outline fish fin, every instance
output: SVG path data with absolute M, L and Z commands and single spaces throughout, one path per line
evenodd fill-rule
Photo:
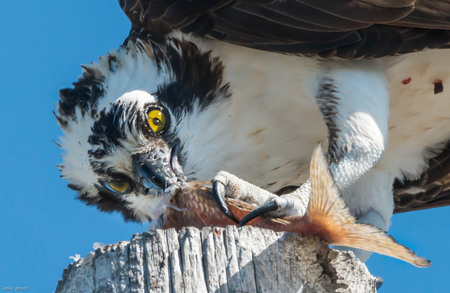
M 312 157 L 310 169 L 311 191 L 310 199 L 305 217 L 307 221 L 311 223 L 312 234 L 316 235 L 332 244 L 356 248 L 370 251 L 400 259 L 419 267 L 427 267 L 431 265 L 431 262 L 422 257 L 418 257 L 413 251 L 406 247 L 397 243 L 394 238 L 388 235 L 383 231 L 376 227 L 371 225 L 356 223 L 356 219 L 350 212 L 345 203 L 329 169 L 327 161 L 320 144 L 315 149 Z

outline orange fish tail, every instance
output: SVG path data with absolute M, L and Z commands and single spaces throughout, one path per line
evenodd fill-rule
M 348 209 L 336 185 L 329 169 L 326 158 L 319 143 L 313 154 L 310 168 L 311 188 L 311 192 L 310 199 L 305 217 L 310 224 L 311 233 L 327 241 L 331 244 L 340 245 L 370 251 L 400 259 L 419 267 L 427 267 L 431 265 L 430 261 L 418 256 L 408 248 L 397 243 L 394 238 L 388 235 L 383 231 L 373 226 L 365 224 L 357 224 L 356 219 Z

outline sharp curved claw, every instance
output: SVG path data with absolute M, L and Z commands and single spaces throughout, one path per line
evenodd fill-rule
M 274 201 L 272 201 L 254 210 L 245 216 L 239 223 L 239 227 L 241 227 L 245 225 L 250 221 L 257 217 L 267 213 L 270 212 L 275 211 L 279 208 L 278 204 Z
M 239 223 L 239 219 L 238 221 L 235 216 L 230 212 L 225 202 L 223 194 L 225 193 L 225 189 L 224 185 L 220 182 L 216 181 L 212 181 L 212 195 L 214 200 L 221 211 L 229 218 L 236 223 Z

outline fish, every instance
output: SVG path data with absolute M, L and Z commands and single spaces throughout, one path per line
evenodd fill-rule
M 311 161 L 310 168 L 311 193 L 306 213 L 302 216 L 292 216 L 276 218 L 262 216 L 249 221 L 249 225 L 281 232 L 294 232 L 304 236 L 312 236 L 317 237 L 331 245 L 337 245 L 366 250 L 402 260 L 418 267 L 429 267 L 432 263 L 424 257 L 420 257 L 409 248 L 400 244 L 391 236 L 377 227 L 367 224 L 356 223 L 356 219 L 347 207 L 329 169 L 326 157 L 320 144 L 314 150 Z M 171 199 L 171 208 L 168 213 L 163 228 L 174 228 L 178 230 L 186 226 L 193 226 L 200 229 L 206 226 L 218 226 L 237 225 L 217 207 L 212 196 L 211 185 L 207 182 L 192 181 L 178 191 Z M 229 209 L 236 219 L 241 220 L 257 207 L 251 204 L 232 198 L 227 198 L 226 202 Z

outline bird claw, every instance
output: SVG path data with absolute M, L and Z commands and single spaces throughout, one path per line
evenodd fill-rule
M 268 213 L 273 212 L 279 209 L 279 206 L 276 201 L 272 201 L 268 203 L 267 203 L 260 207 L 254 210 L 245 216 L 239 223 L 239 227 L 241 227 L 247 224 L 247 223 L 255 218 Z
M 225 201 L 225 197 L 226 191 L 225 185 L 222 182 L 214 180 L 212 182 L 212 195 L 214 200 L 221 211 L 229 218 L 236 223 L 239 223 L 239 221 L 230 211 Z
M 221 211 L 232 220 L 242 226 L 258 216 L 265 214 L 269 214 L 274 217 L 281 217 L 291 215 L 303 215 L 306 209 L 307 202 L 302 201 L 298 194 L 294 196 L 284 196 L 280 197 L 252 184 L 245 181 L 227 172 L 221 171 L 216 175 L 212 181 L 212 194 L 215 201 Z M 230 211 L 224 198 L 233 198 L 254 205 L 258 208 L 245 216 L 240 223 Z M 302 195 L 309 199 L 309 191 Z
M 225 215 L 235 222 L 239 223 L 235 216 L 231 213 L 224 198 L 233 198 L 247 203 L 256 205 L 258 207 L 262 206 L 278 197 L 275 195 L 243 180 L 234 175 L 224 171 L 222 171 L 217 173 L 217 174 L 212 181 L 212 195 L 220 210 L 225 213 Z
M 305 213 L 300 211 L 304 208 L 301 202 L 297 198 L 287 197 L 276 197 L 267 202 L 261 206 L 257 208 L 245 216 L 239 223 L 239 227 L 243 226 L 255 218 L 264 215 L 269 216 L 275 218 L 289 216 L 301 216 Z

